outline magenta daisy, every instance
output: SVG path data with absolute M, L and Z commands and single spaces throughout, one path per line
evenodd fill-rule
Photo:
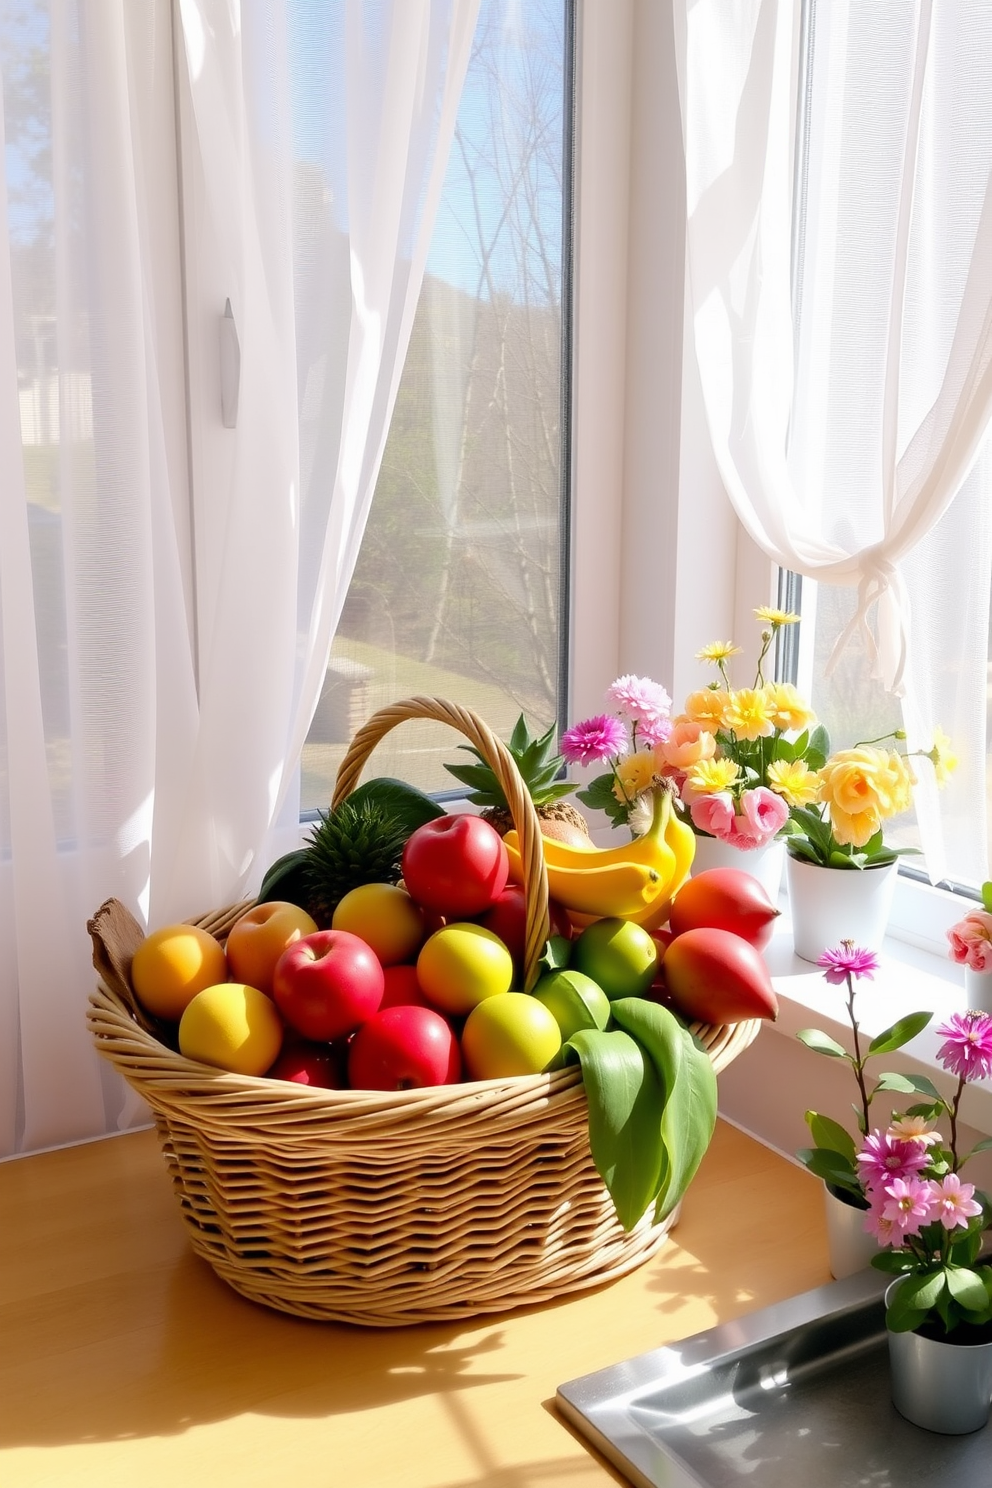
M 937 1058 L 947 1070 L 965 1081 L 989 1078 L 992 1073 L 992 1015 L 975 1011 L 952 1014 L 948 1022 L 937 1028 L 937 1034 L 946 1040 L 937 1052 Z
M 574 725 L 561 736 L 559 749 L 566 762 L 586 765 L 610 760 L 625 753 L 629 746 L 627 731 L 621 720 L 611 715 L 600 715 Z
M 856 1159 L 859 1175 L 868 1190 L 882 1190 L 894 1179 L 907 1179 L 927 1165 L 929 1157 L 926 1147 L 920 1142 L 895 1140 L 888 1133 L 875 1129 L 864 1140 Z
M 662 718 L 667 718 L 671 710 L 671 698 L 664 687 L 647 678 L 640 678 L 628 674 L 617 679 L 607 690 L 607 700 L 615 705 L 622 715 L 639 725 L 651 724 Z
M 885 1191 L 888 1196 L 881 1204 L 881 1217 L 890 1221 L 905 1235 L 918 1235 L 921 1226 L 931 1218 L 933 1205 L 930 1182 L 911 1176 L 905 1179 L 897 1178 L 887 1185 Z
M 982 1212 L 982 1206 L 974 1198 L 974 1185 L 962 1182 L 956 1173 L 948 1173 L 940 1182 L 934 1181 L 930 1183 L 931 1195 L 932 1219 L 938 1218 L 945 1229 L 949 1231 L 958 1226 L 966 1228 L 970 1218 Z
M 825 968 L 824 977 L 827 982 L 833 984 L 843 984 L 849 976 L 872 978 L 880 963 L 877 956 L 872 951 L 855 946 L 852 941 L 843 941 L 837 948 L 825 950 L 816 963 Z

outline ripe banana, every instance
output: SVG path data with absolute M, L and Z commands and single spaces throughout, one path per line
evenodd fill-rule
M 650 906 L 664 887 L 657 869 L 647 864 L 628 861 L 608 864 L 604 867 L 576 868 L 546 864 L 550 897 L 567 909 L 603 917 L 629 917 Z M 511 880 L 520 884 L 525 883 L 522 861 L 515 844 L 507 843 Z
M 651 823 L 643 835 L 619 846 L 603 849 L 545 838 L 541 841 L 547 867 L 576 868 L 600 868 L 613 864 L 639 862 L 653 867 L 664 876 L 674 870 L 675 864 L 669 858 L 668 836 L 672 826 L 684 827 L 672 810 L 672 792 L 663 785 L 656 790 Z M 507 846 L 519 848 L 519 837 L 514 829 L 504 836 Z

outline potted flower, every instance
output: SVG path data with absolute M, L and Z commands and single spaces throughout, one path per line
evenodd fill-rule
M 763 882 L 771 898 L 777 898 L 782 866 L 781 836 L 792 807 L 811 799 L 809 783 L 826 758 L 826 737 L 808 706 L 792 684 L 765 681 L 764 664 L 777 631 L 799 619 L 798 615 L 762 606 L 753 612 L 764 628 L 752 687 L 734 688 L 727 663 L 741 650 L 731 642 L 712 643 L 697 654 L 697 659 L 717 667 L 717 679 L 687 697 L 682 714 L 674 720 L 670 738 L 658 749 L 665 769 L 679 778 L 684 815 L 697 837 L 696 866 L 744 866 Z
M 950 958 L 965 967 L 965 984 L 966 1004 L 970 1008 L 992 1013 L 992 881 L 985 881 L 981 887 L 982 908 L 971 910 L 947 930 Z
M 871 1263 L 894 1278 L 885 1293 L 893 1401 L 900 1413 L 922 1428 L 957 1435 L 980 1429 L 988 1419 L 992 1385 L 992 1265 L 981 1259 L 982 1238 L 992 1219 L 991 1201 L 959 1176 L 962 1168 L 975 1153 L 992 1147 L 992 1139 L 983 1140 L 963 1156 L 958 1149 L 958 1117 L 965 1084 L 992 1076 L 992 1015 L 971 1010 L 954 1014 L 936 1031 L 945 1041 L 936 1053 L 939 1063 L 958 1080 L 950 1101 L 936 1092 L 866 1136 L 855 1158 L 869 1206 L 865 1224 L 883 1248 Z M 947 1121 L 947 1139 L 935 1127 Z
M 859 1141 L 865 1140 L 871 1128 L 870 1106 L 881 1092 L 914 1093 L 934 1098 L 937 1094 L 929 1080 L 889 1072 L 870 1081 L 867 1072 L 868 1061 L 900 1049 L 926 1027 L 933 1014 L 919 1011 L 908 1015 L 866 1042 L 856 1009 L 855 982 L 865 978 L 872 979 L 879 963 L 874 953 L 847 940 L 818 958 L 828 985 L 846 987 L 846 1016 L 852 1032 L 851 1050 L 818 1029 L 803 1029 L 796 1036 L 814 1052 L 849 1064 L 858 1090 L 854 1106 Z M 815 1145 L 797 1152 L 798 1159 L 823 1182 L 830 1271 L 837 1280 L 867 1266 L 875 1252 L 875 1241 L 863 1224 L 870 1206 L 857 1157 L 857 1141 L 846 1128 L 829 1117 L 809 1109 L 804 1114 Z
M 931 761 L 938 785 L 943 785 L 956 764 L 945 735 L 938 728 L 932 749 L 907 752 L 882 746 L 888 741 L 901 742 L 907 737 L 902 729 L 834 753 L 803 783 L 809 800 L 793 803 L 786 832 L 787 871 L 795 950 L 801 958 L 816 962 L 824 948 L 847 936 L 876 951 L 881 945 L 888 918 L 900 856 L 919 851 L 913 847 L 894 848 L 883 841 L 883 822 L 910 809 L 915 780 L 907 761 L 914 755 Z

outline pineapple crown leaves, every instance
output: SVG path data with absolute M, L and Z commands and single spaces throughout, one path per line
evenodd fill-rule
M 572 783 L 557 779 L 564 765 L 564 757 L 554 752 L 555 724 L 540 736 L 532 734 L 523 714 L 521 713 L 506 746 L 517 767 L 523 782 L 535 806 L 545 806 L 561 800 L 575 789 Z M 507 808 L 507 803 L 504 791 L 493 769 L 473 745 L 461 745 L 461 749 L 473 756 L 479 763 L 462 765 L 445 764 L 444 768 L 455 778 L 470 788 L 467 798 L 472 804 Z
M 338 901 L 353 887 L 372 882 L 397 882 L 401 875 L 401 855 L 411 828 L 379 801 L 348 797 L 330 812 L 322 812 L 302 851 L 302 872 L 309 910 L 321 928 L 326 928 Z

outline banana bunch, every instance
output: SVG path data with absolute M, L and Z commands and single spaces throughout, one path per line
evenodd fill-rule
M 673 897 L 689 875 L 694 851 L 694 833 L 673 811 L 673 791 L 664 781 L 655 791 L 652 821 L 645 834 L 628 843 L 602 850 L 546 838 L 542 841 L 550 895 L 574 917 L 631 919 L 649 930 L 662 926 L 668 917 Z M 511 829 L 504 837 L 513 882 L 525 883 L 517 833 Z

